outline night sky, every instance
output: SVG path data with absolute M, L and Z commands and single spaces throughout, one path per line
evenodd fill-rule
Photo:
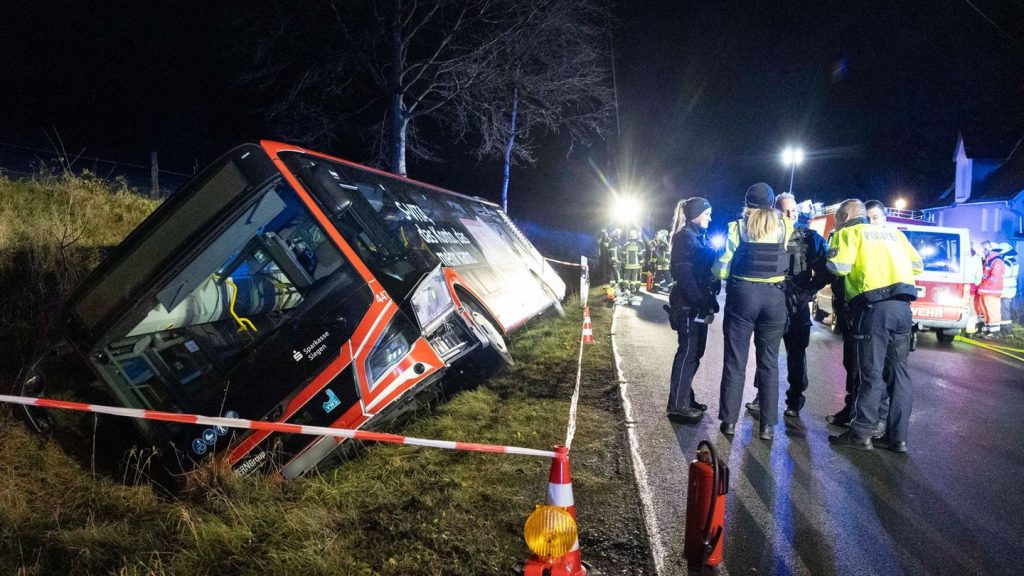
M 953 179 L 952 153 L 959 130 L 994 140 L 1024 136 L 1024 0 L 788 1 L 737 0 L 728 2 L 661 0 L 648 2 L 620 2 L 615 9 L 614 30 L 620 132 L 607 142 L 571 150 L 559 135 L 549 138 L 536 165 L 513 168 L 509 210 L 513 216 L 564 229 L 592 229 L 602 224 L 609 194 L 597 177 L 598 170 L 647 198 L 655 226 L 667 226 L 668 209 L 678 198 L 698 194 L 710 198 L 721 220 L 737 211 L 744 189 L 757 180 L 767 181 L 780 191 L 788 187 L 788 171 L 777 158 L 785 144 L 801 144 L 810 156 L 796 172 L 796 195 L 830 202 L 852 196 L 890 200 L 903 195 L 916 207 L 932 204 Z M 159 151 L 163 168 L 188 173 L 238 143 L 274 136 L 258 111 L 274 95 L 255 93 L 237 82 L 240 55 L 231 30 L 239 9 L 259 2 L 28 2 L 7 0 L 0 5 L 0 141 L 49 146 L 46 135 L 58 133 L 68 151 L 145 165 L 151 149 Z M 411 162 L 409 176 L 495 200 L 500 194 L 500 163 L 472 160 L 458 143 L 440 147 L 447 163 Z M 360 162 L 367 152 L 342 145 L 332 152 Z

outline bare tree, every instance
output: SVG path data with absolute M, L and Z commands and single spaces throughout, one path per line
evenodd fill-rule
M 531 161 L 538 134 L 566 129 L 575 141 L 601 134 L 609 116 L 611 94 L 604 49 L 604 17 L 599 5 L 583 0 L 325 0 L 315 3 L 275 3 L 246 29 L 258 44 L 246 81 L 280 97 L 265 112 L 285 136 L 301 142 L 331 146 L 341 135 L 363 130 L 371 135 L 377 160 L 384 160 L 393 172 L 405 175 L 407 154 L 430 159 L 436 156 L 417 128 L 428 127 L 430 132 L 472 142 L 479 156 L 504 155 L 507 163 L 517 160 Z

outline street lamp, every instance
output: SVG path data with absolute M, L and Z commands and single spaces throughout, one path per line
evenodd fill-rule
M 905 199 L 901 198 L 897 198 L 894 203 L 894 207 L 898 210 L 902 210 L 906 208 L 907 203 Z
M 802 163 L 804 159 L 804 151 L 798 147 L 788 147 L 783 150 L 781 157 L 783 164 L 791 167 L 791 176 L 788 192 L 793 193 L 793 184 L 796 166 Z

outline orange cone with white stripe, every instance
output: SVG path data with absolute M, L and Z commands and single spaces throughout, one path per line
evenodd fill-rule
M 548 483 L 547 500 L 547 505 L 561 507 L 571 516 L 574 522 L 576 517 L 568 455 L 568 448 L 564 446 L 555 446 L 556 455 L 552 460 Z M 545 558 L 531 557 L 523 566 L 522 573 L 526 576 L 586 576 L 588 572 L 581 559 L 578 537 L 573 543 L 568 552 L 558 558 Z
M 594 343 L 593 333 L 589 311 L 589 307 L 586 307 L 584 313 L 583 325 L 582 332 L 583 344 L 590 344 Z

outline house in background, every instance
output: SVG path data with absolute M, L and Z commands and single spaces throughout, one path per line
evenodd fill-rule
M 972 244 L 987 240 L 1011 243 L 1019 253 L 1024 253 L 1024 139 L 1017 133 L 1014 140 L 1003 136 L 987 140 L 961 133 L 958 137 L 953 159 L 956 167 L 954 182 L 938 199 L 947 205 L 924 209 L 934 216 L 934 222 L 940 226 L 969 228 Z

